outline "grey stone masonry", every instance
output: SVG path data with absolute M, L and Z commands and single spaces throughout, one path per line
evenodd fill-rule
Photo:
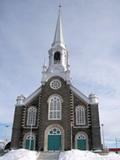
M 20 145 L 21 140 L 20 142 L 21 134 L 21 126 L 22 118 L 23 106 L 16 106 L 15 109 L 14 119 L 12 131 L 12 137 L 11 144 L 11 148 L 15 149 L 20 148 L 21 144 Z
M 91 127 L 92 131 L 91 129 L 92 141 L 92 149 L 94 150 L 101 149 L 101 141 L 100 130 L 99 115 L 98 108 L 98 104 L 92 104 L 91 106 L 90 104 L 91 112 L 91 124 L 92 126 Z
M 62 140 L 61 145 L 62 143 L 60 150 L 69 150 L 72 148 L 76 148 L 76 141 L 75 141 L 77 133 L 85 133 L 87 136 L 88 140 L 88 144 L 87 149 L 90 150 L 94 150 L 101 149 L 101 143 L 100 130 L 99 117 L 98 104 L 88 104 L 83 101 L 80 97 L 75 95 L 70 88 L 70 85 L 64 80 L 58 76 L 57 76 L 50 78 L 45 84 L 41 86 L 41 92 L 36 96 L 25 106 L 16 106 L 15 109 L 14 121 L 13 125 L 12 136 L 11 148 L 19 148 L 23 147 L 24 137 L 26 134 L 30 132 L 30 126 L 27 126 L 26 121 L 27 123 L 27 112 L 29 107 L 31 106 L 35 106 L 37 110 L 36 125 L 32 128 L 32 132 L 33 132 L 36 138 L 35 141 L 35 150 L 43 151 L 47 151 L 48 147 L 48 140 L 47 142 L 48 135 L 47 135 L 49 127 L 57 126 L 61 128 L 62 134 Z M 51 95 L 59 95 L 62 99 L 62 116 L 60 120 L 49 120 L 48 117 L 48 100 Z M 85 107 L 85 114 L 86 124 L 84 125 L 77 125 L 76 122 L 76 108 L 79 104 Z M 56 90 L 51 88 L 50 84 L 53 79 L 59 79 L 61 82 L 61 86 L 60 88 Z
M 69 85 L 67 85 L 65 81 L 62 78 L 58 77 L 52 77 L 52 78 L 48 80 L 44 86 L 42 86 L 41 99 L 40 105 L 40 109 L 39 132 L 39 150 L 44 149 L 44 141 L 45 137 L 44 136 L 45 130 L 49 125 L 56 124 L 60 125 L 64 130 L 64 149 L 66 150 L 71 149 L 71 124 L 70 104 L 70 90 Z M 62 109 L 62 119 L 60 120 L 48 120 L 48 100 L 49 96 L 54 95 L 52 94 L 57 94 L 61 96 L 63 100 Z M 62 87 L 60 89 L 56 90 L 54 90 L 50 88 L 50 83 L 52 79 L 54 79 L 55 78 L 60 79 L 62 84 Z

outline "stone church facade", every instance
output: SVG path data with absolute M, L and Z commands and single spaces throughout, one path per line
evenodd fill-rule
M 88 97 L 82 93 L 72 85 L 70 75 L 70 71 L 68 61 L 68 52 L 65 45 L 64 40 L 62 28 L 61 14 L 59 9 L 59 13 L 53 42 L 49 51 L 49 66 L 43 66 L 41 86 L 29 96 L 26 98 L 22 95 L 17 97 L 17 102 L 15 108 L 14 120 L 12 133 L 11 148 L 24 148 L 34 150 L 48 151 L 67 150 L 73 149 L 90 150 L 97 150 L 101 148 L 100 126 L 99 122 L 98 99 L 95 94 L 90 94 Z

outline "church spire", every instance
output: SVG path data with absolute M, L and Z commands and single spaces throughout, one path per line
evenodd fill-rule
M 58 76 L 62 78 L 66 81 L 68 82 L 66 83 L 70 83 L 70 71 L 68 61 L 68 52 L 66 47 L 65 46 L 63 34 L 62 24 L 61 15 L 61 5 L 59 5 L 59 10 L 57 22 L 56 27 L 54 38 L 52 45 L 48 52 L 49 52 L 49 63 L 48 67 L 44 66 L 42 74 L 43 75 L 42 78 L 42 84 L 43 84 L 50 78 L 56 76 Z
M 63 34 L 63 30 L 61 16 L 61 5 L 59 5 L 59 10 L 57 22 L 56 27 L 54 38 L 52 45 L 52 47 L 59 46 L 66 48 L 65 47 L 64 38 Z

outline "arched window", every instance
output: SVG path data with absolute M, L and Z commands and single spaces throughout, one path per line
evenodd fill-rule
M 76 125 L 85 125 L 86 123 L 85 111 L 85 107 L 83 106 L 77 106 L 76 109 Z
M 35 126 L 36 124 L 36 114 L 37 110 L 36 107 L 32 106 L 28 108 L 27 115 L 27 126 Z
M 48 119 L 51 120 L 61 120 L 61 113 L 62 101 L 61 97 L 57 95 L 55 95 L 51 96 L 48 100 Z
M 55 64 L 60 63 L 60 61 L 61 57 L 60 52 L 56 51 L 58 52 L 55 52 L 54 57 L 54 62 Z

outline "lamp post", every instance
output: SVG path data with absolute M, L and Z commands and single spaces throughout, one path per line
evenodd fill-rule
M 11 127 L 7 124 L 4 124 L 5 130 L 5 134 L 4 132 L 5 136 L 4 134 L 5 142 L 6 144 L 8 141 L 8 129 L 7 131 L 8 127 Z
M 117 138 L 115 138 L 115 140 L 116 152 L 117 154 L 118 143 Z
M 102 133 L 102 137 L 103 149 L 105 149 L 105 144 L 104 131 L 104 124 L 101 124 Z

